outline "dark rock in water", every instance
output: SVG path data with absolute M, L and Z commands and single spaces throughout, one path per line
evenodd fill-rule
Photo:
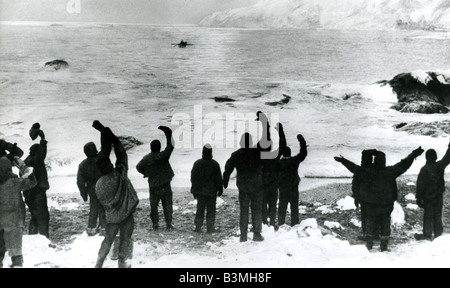
M 377 84 L 384 85 L 389 84 L 397 95 L 398 102 L 403 106 L 394 105 L 392 108 L 402 112 L 428 113 L 447 113 L 448 109 L 441 107 L 450 105 L 450 79 L 447 79 L 448 76 L 441 73 L 433 72 L 423 72 L 420 78 L 425 78 L 420 80 L 411 73 L 404 73 L 396 75 L 394 78 L 388 81 L 385 80 L 376 82 Z M 416 103 L 412 105 L 405 105 L 402 103 Z M 427 105 L 423 104 L 424 102 L 428 103 Z
M 56 70 L 58 70 L 62 68 L 66 68 L 70 65 L 64 60 L 57 59 L 45 63 L 44 66 L 47 67 L 52 67 Z
M 229 96 L 217 96 L 219 97 L 214 97 L 215 102 L 234 102 L 237 101 L 233 99 L 228 97 Z
M 403 122 L 401 123 L 400 123 L 394 126 L 394 128 L 399 129 L 407 125 L 408 124 Z
M 142 142 L 131 136 L 117 136 L 124 147 L 125 150 L 129 150 L 137 146 L 139 146 L 143 144 Z
M 394 105 L 390 108 L 401 112 L 406 113 L 410 113 L 433 114 L 438 113 L 442 114 L 445 114 L 449 112 L 449 109 L 443 105 L 438 103 L 432 102 L 418 101 L 414 101 L 416 102 L 401 102 Z
M 429 123 L 419 122 L 415 122 L 407 124 L 397 128 L 401 124 L 393 126 L 398 131 L 403 131 L 415 135 L 427 136 L 436 137 L 443 137 L 450 135 L 450 120 L 445 120 L 443 121 L 437 121 Z
M 289 103 L 292 97 L 286 94 L 283 94 L 283 99 L 279 101 L 267 102 L 264 104 L 272 106 L 284 105 Z
M 348 93 L 344 95 L 342 99 L 345 100 L 347 100 L 353 97 L 356 97 L 361 96 L 361 93 L 356 92 L 354 93 Z

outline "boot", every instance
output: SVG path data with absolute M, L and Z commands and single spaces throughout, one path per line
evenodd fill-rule
M 255 241 L 260 242 L 264 240 L 264 237 L 260 234 L 262 233 L 256 232 L 255 232 L 253 237 L 253 241 Z
M 381 252 L 389 251 L 388 248 L 388 244 L 389 240 L 383 239 L 382 239 L 380 243 L 380 248 Z
M 201 228 L 197 227 L 195 227 L 195 230 L 194 228 L 193 232 L 200 233 L 202 232 Z
M 3 263 L 4 255 L 0 256 L 0 268 L 3 268 Z
M 128 259 L 123 259 L 119 258 L 118 263 L 118 268 L 131 268 L 131 264 L 126 260 Z
M 247 240 L 247 235 L 243 235 L 241 234 L 240 238 L 240 242 L 246 242 Z
M 18 267 L 22 267 L 23 265 L 23 256 L 21 255 L 17 256 L 12 256 L 11 259 L 12 261 L 11 268 Z
M 373 246 L 373 241 L 372 239 L 368 239 L 366 243 L 366 246 L 369 251 L 372 250 Z
M 431 241 L 432 239 L 432 237 L 426 236 L 424 234 L 420 234 L 416 233 L 415 235 L 414 233 L 414 238 L 419 241 L 422 240 L 426 240 Z

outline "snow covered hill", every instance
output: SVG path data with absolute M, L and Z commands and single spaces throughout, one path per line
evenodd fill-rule
M 446 0 L 371 0 L 364 1 L 356 0 L 341 0 L 337 1 L 323 0 L 262 0 L 251 6 L 218 12 L 204 18 L 199 24 L 203 26 L 220 27 L 238 27 L 253 28 L 257 27 L 280 28 L 295 28 L 352 29 L 371 30 L 404 29 L 448 30 L 450 26 L 450 2 Z

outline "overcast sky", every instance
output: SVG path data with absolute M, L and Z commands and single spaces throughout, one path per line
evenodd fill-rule
M 0 0 L 0 21 L 80 21 L 97 22 L 120 23 L 150 23 L 154 24 L 159 23 L 197 23 L 204 17 L 213 12 L 231 8 L 244 7 L 258 2 L 258 0 Z

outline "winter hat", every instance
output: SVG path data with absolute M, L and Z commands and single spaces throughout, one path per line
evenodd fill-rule
M 253 144 L 252 142 L 252 138 L 251 134 L 246 132 L 241 136 L 240 145 L 243 148 L 251 148 Z
M 430 163 L 436 162 L 437 158 L 437 154 L 435 150 L 433 149 L 429 149 L 428 151 L 427 149 L 426 156 L 425 154 L 427 162 L 432 162 Z
M 150 145 L 151 151 L 152 152 L 160 152 L 161 148 L 161 142 L 158 140 L 153 140 Z
M 89 158 L 95 157 L 98 153 L 96 146 L 93 142 L 87 142 L 84 147 L 84 151 L 85 155 Z
M 206 159 L 212 159 L 212 148 L 210 144 L 206 144 L 203 148 L 202 153 L 203 158 Z
M 10 160 L 5 157 L 1 157 L 0 160 L 0 184 L 4 183 L 7 180 L 12 177 L 12 165 L 10 161 Z
M 108 173 L 112 172 L 114 168 L 113 165 L 110 160 L 109 157 L 104 156 L 100 156 L 96 163 L 97 168 L 100 170 L 100 171 L 102 175 L 108 174 Z

